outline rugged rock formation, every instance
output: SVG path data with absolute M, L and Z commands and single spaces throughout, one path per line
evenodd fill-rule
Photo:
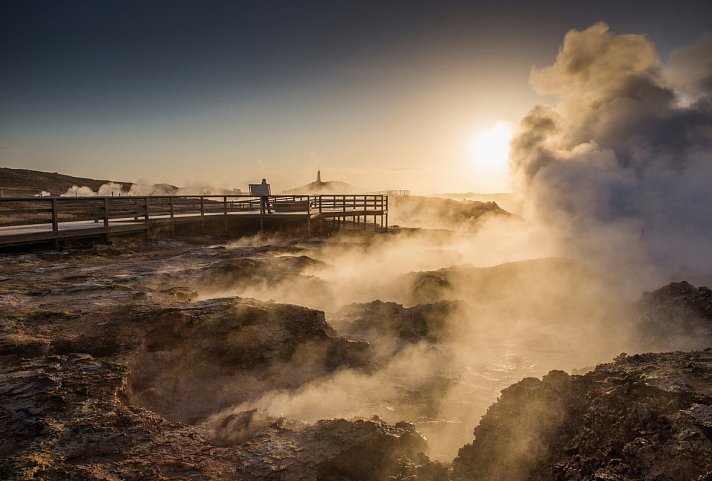
M 674 348 L 688 348 L 692 347 L 701 348 L 712 346 L 712 290 L 706 287 L 696 287 L 687 282 L 672 283 L 653 292 L 646 292 L 638 304 L 640 316 L 636 326 L 642 341 L 647 349 Z
M 600 323 L 607 310 L 596 311 L 595 301 L 602 298 L 593 274 L 571 261 L 552 259 L 513 263 L 489 268 L 459 267 L 408 276 L 392 284 L 393 301 L 353 304 L 336 315 L 336 332 L 320 310 L 246 298 L 249 286 L 264 281 L 271 289 L 308 281 L 310 269 L 325 267 L 306 255 L 313 246 L 208 246 L 205 239 L 99 246 L 86 250 L 3 256 L 0 272 L 0 480 L 189 479 L 395 481 L 594 479 L 705 480 L 710 469 L 712 352 L 658 354 L 624 357 L 580 377 L 553 371 L 541 381 L 530 377 L 505 390 L 476 429 L 476 440 L 462 449 L 452 466 L 428 460 L 425 441 L 405 419 L 412 420 L 438 446 L 467 435 L 474 416 L 492 401 L 492 393 L 522 376 L 512 358 L 534 371 L 545 356 L 528 359 L 522 354 L 504 358 L 496 346 L 526 350 L 527 342 L 567 360 L 587 344 L 566 345 L 575 335 L 612 341 L 619 337 L 611 326 L 630 327 L 627 316 Z M 640 304 L 638 330 L 648 329 L 651 342 L 672 338 L 704 340 L 710 317 L 710 291 L 681 282 L 647 295 Z M 375 412 L 387 419 L 329 419 L 307 424 L 287 405 L 296 399 L 318 416 L 338 418 L 347 414 L 322 415 L 328 403 L 368 418 Z M 442 460 L 465 441 L 458 441 L 432 454 Z M 205 291 L 204 282 L 228 288 L 223 297 Z M 329 395 L 336 388 L 349 405 L 344 408 Z M 278 400 L 267 409 L 261 398 Z M 538 282 L 552 277 L 560 284 Z M 479 365 L 468 354 L 477 352 Z
M 475 440 L 461 449 L 453 464 L 455 480 L 658 480 L 712 480 L 712 349 L 703 352 L 652 354 L 620 356 L 615 362 L 598 366 L 594 371 L 583 376 L 570 376 L 560 371 L 552 371 L 541 380 L 528 378 L 504 390 L 499 401 L 490 408 L 474 431 Z
M 326 480 L 386 480 L 398 471 L 401 465 L 415 460 L 426 463 L 430 462 L 422 453 L 426 448 L 426 443 L 411 424 L 401 422 L 392 427 L 375 417 L 371 420 L 346 421 L 342 419 L 322 420 L 310 426 L 265 429 L 256 434 L 250 441 L 241 445 L 241 472 L 247 474 L 246 479 L 259 480 L 292 480 L 303 479 Z
M 29 360 L 16 364 L 4 365 L 0 371 L 0 427 L 4 435 L 0 438 L 0 478 L 10 480 L 122 479 L 127 480 L 155 479 L 235 479 L 234 469 L 229 450 L 213 448 L 204 436 L 192 428 L 169 422 L 157 415 L 143 409 L 127 406 L 118 396 L 126 375 L 125 367 L 97 360 L 86 354 L 74 354 L 69 356 L 54 356 Z
M 103 479 L 141 480 L 149 479 L 194 480 L 308 480 L 344 479 L 359 480 L 387 479 L 404 465 L 430 462 L 422 453 L 426 443 L 410 424 L 389 425 L 377 419 L 366 421 L 327 420 L 308 426 L 270 426 L 258 431 L 246 444 L 220 447 L 213 444 L 201 429 L 167 421 L 152 412 L 126 404 L 121 394 L 126 380 L 126 368 L 116 364 L 97 360 L 88 355 L 74 354 L 67 356 L 53 356 L 29 360 L 0 368 L 0 466 L 0 478 L 5 480 L 92 481 Z
M 304 303 L 303 292 L 310 292 L 311 305 L 325 306 L 333 296 L 332 287 L 329 283 L 308 273 L 310 270 L 322 267 L 323 263 L 304 255 L 284 255 L 283 250 L 274 246 L 266 246 L 261 248 L 248 248 L 230 249 L 213 257 L 212 262 L 200 262 L 181 270 L 165 272 L 151 278 L 147 286 L 159 290 L 166 286 L 180 285 L 189 287 L 206 296 L 212 297 L 233 295 L 237 293 L 245 297 L 265 297 L 288 303 Z
M 483 219 L 496 216 L 511 217 L 510 213 L 504 210 L 495 202 L 463 201 L 446 198 L 414 196 L 397 196 L 391 198 L 390 208 L 393 224 L 406 225 L 411 227 L 452 229 L 463 230 L 475 230 Z
M 409 343 L 414 343 L 423 340 L 433 343 L 442 341 L 448 334 L 446 320 L 464 306 L 460 303 L 455 301 L 442 301 L 430 304 L 422 304 L 409 308 L 397 303 L 377 300 L 369 303 L 352 304 L 341 309 L 336 315 L 334 322 L 338 324 L 340 332 L 347 336 L 372 341 L 385 335 L 389 335 Z
M 295 306 L 232 298 L 207 301 L 156 312 L 150 327 L 145 334 L 143 348 L 132 358 L 129 388 L 132 401 L 162 414 L 170 419 L 194 423 L 203 417 L 233 404 L 240 403 L 267 390 L 295 388 L 311 380 L 325 375 L 339 368 L 366 368 L 370 361 L 369 345 L 364 342 L 351 341 L 338 336 L 326 322 L 322 312 Z
M 462 299 L 485 303 L 498 302 L 505 298 L 511 298 L 514 302 L 512 308 L 516 308 L 530 315 L 537 315 L 541 312 L 552 313 L 552 307 L 559 306 L 563 309 L 590 299 L 602 292 L 604 281 L 597 275 L 583 264 L 572 259 L 558 258 L 543 258 L 539 259 L 511 262 L 489 267 L 478 267 L 470 265 L 459 265 L 433 271 L 413 272 L 400 277 L 390 286 L 389 295 L 408 305 L 445 300 Z

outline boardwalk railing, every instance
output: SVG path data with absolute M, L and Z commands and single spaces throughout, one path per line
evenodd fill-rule
M 208 216 L 245 216 L 266 219 L 277 217 L 290 218 L 303 216 L 308 222 L 312 219 L 338 219 L 340 223 L 348 217 L 360 219 L 367 216 L 381 216 L 381 226 L 388 210 L 388 196 L 362 193 L 358 195 L 268 195 L 268 211 L 264 210 L 261 197 L 250 195 L 148 196 L 47 197 L 12 197 L 0 198 L 0 238 L 32 231 L 57 232 L 68 229 L 85 229 L 110 226 L 158 222 L 170 222 L 175 219 L 204 218 Z

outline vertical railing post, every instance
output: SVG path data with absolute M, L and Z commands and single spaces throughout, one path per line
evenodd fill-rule
M 57 230 L 58 232 L 58 218 L 57 203 L 57 199 L 52 197 L 51 201 L 52 217 L 52 230 L 56 232 Z
M 388 218 L 389 202 L 389 198 L 387 195 L 385 200 L 386 204 L 386 209 L 385 218 L 385 230 L 387 233 L 388 229 Z
M 147 240 L 150 239 L 150 221 L 149 223 L 150 216 L 150 212 L 149 197 L 147 196 L 146 195 L 144 204 L 145 210 L 145 224 L 146 228 L 145 235 Z
M 169 206 L 170 218 L 173 219 L 174 217 L 174 197 L 170 196 L 172 197 L 169 197 Z
M 104 215 L 103 222 L 105 227 L 109 227 L 109 198 L 105 196 L 104 199 Z
M 201 226 L 201 231 L 204 232 L 205 230 L 204 208 L 204 198 L 201 194 L 200 199 L 200 206 Z
M 224 228 L 225 232 L 228 232 L 228 209 L 227 196 L 224 196 L 223 200 L 224 202 L 223 208 L 224 216 Z
M 311 235 L 311 198 L 308 194 L 307 197 L 307 232 L 310 237 Z

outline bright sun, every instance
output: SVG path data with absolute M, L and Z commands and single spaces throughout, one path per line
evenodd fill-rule
M 509 144 L 512 136 L 512 132 L 507 124 L 503 122 L 498 122 L 492 126 L 478 132 L 473 139 L 471 146 L 476 163 L 482 166 L 488 165 L 492 168 L 497 169 L 507 165 L 509 150 Z
M 489 127 L 479 130 L 469 142 L 469 168 L 473 181 L 477 183 L 479 189 L 490 191 L 505 191 L 510 189 L 508 158 L 510 141 L 512 137 L 512 131 L 506 122 L 498 122 Z

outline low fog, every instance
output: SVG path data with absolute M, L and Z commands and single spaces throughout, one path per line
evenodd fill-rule
M 279 418 L 308 423 L 327 418 L 377 415 L 390 422 L 409 420 L 428 438 L 433 458 L 448 460 L 472 437 L 472 430 L 501 389 L 526 376 L 541 376 L 555 368 L 578 374 L 621 353 L 707 348 L 711 339 L 684 330 L 664 337 L 643 335 L 638 301 L 645 291 L 674 280 L 710 278 L 712 263 L 707 251 L 712 243 L 712 214 L 707 196 L 712 190 L 712 120 L 711 45 L 709 36 L 699 45 L 676 51 L 667 66 L 659 58 L 651 41 L 641 35 L 615 35 L 602 23 L 585 30 L 568 32 L 554 65 L 532 70 L 531 83 L 540 93 L 557 96 L 556 106 L 537 106 L 524 119 L 512 144 L 511 165 L 523 211 L 521 216 L 504 212 L 495 204 L 476 204 L 444 199 L 402 199 L 392 203 L 392 215 L 403 228 L 382 235 L 346 232 L 326 239 L 294 241 L 278 236 L 245 238 L 224 246 L 243 263 L 203 267 L 195 287 L 200 299 L 235 296 L 299 305 L 322 311 L 338 335 L 369 343 L 373 361 L 367 368 L 345 368 L 310 376 L 311 363 L 288 367 L 290 376 L 300 370 L 305 382 L 296 388 L 271 388 L 258 379 L 222 380 L 233 393 L 260 384 L 254 396 L 235 395 L 236 403 L 202 421 L 219 439 L 243 439 L 243 433 L 228 422 L 236 414 L 255 409 L 264 424 Z M 277 265 L 278 275 L 267 269 Z

